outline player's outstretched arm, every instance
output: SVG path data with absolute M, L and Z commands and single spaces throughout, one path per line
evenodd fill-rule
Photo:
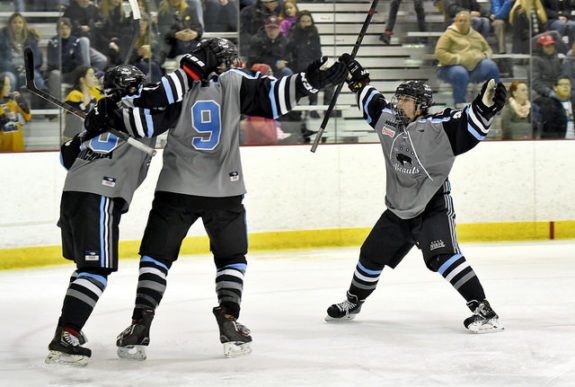
M 267 118 L 276 118 L 289 112 L 297 105 L 297 101 L 302 97 L 317 93 L 321 89 L 343 82 L 346 75 L 346 69 L 341 63 L 337 62 L 327 68 L 322 69 L 327 59 L 325 57 L 310 64 L 306 71 L 277 79 L 272 77 L 263 77 L 255 78 L 244 74 L 240 91 L 241 113 L 252 116 L 259 116 Z
M 339 59 L 346 67 L 349 74 L 346 80 L 349 89 L 356 94 L 358 106 L 363 115 L 363 118 L 374 128 L 381 114 L 382 110 L 390 107 L 382 94 L 374 87 L 370 85 L 370 81 L 369 72 L 361 66 L 359 62 L 346 53 L 342 55 Z

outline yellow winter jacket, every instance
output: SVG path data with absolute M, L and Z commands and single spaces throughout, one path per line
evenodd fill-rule
M 472 71 L 478 65 L 481 60 L 490 58 L 492 55 L 492 50 L 487 42 L 481 34 L 471 28 L 467 34 L 460 33 L 455 26 L 451 24 L 441 36 L 436 45 L 435 52 L 435 57 L 439 62 L 439 66 L 458 65 L 463 65 L 468 71 Z

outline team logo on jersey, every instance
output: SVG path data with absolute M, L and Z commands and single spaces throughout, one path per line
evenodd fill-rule
M 395 135 L 395 131 L 391 129 L 385 128 L 385 126 L 382 130 L 382 134 L 385 135 L 392 137 L 396 136 Z
M 104 176 L 102 180 L 102 185 L 113 188 L 114 187 L 115 187 L 116 182 L 116 178 L 108 177 Z
M 239 172 L 235 171 L 229 173 L 230 181 L 235 182 L 235 181 L 239 181 Z
M 96 251 L 86 251 L 84 257 L 85 261 L 99 261 L 100 257 L 98 252 Z
M 432 241 L 430 244 L 430 251 L 432 251 L 441 248 L 445 247 L 445 243 L 441 240 L 435 240 L 437 241 Z

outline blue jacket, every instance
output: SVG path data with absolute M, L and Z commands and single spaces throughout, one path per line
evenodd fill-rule
M 77 67 L 82 64 L 79 42 L 79 38 L 75 36 L 71 36 L 67 39 L 61 39 L 62 46 L 60 51 L 60 40 L 59 36 L 55 36 L 48 42 L 47 55 L 47 59 L 48 71 L 60 68 L 60 55 L 61 59 L 62 73 L 68 73 L 72 71 Z
M 514 2 L 510 0 L 491 0 L 491 13 L 495 15 L 495 19 L 509 20 L 510 12 L 514 4 Z

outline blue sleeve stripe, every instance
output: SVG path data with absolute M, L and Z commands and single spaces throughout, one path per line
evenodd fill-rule
M 369 115 L 368 108 L 369 104 L 374 96 L 377 92 L 378 91 L 374 89 L 370 94 L 365 104 L 364 105 L 364 110 L 367 117 L 367 122 L 369 125 L 372 121 L 372 117 Z
M 461 254 L 457 254 L 453 256 L 442 265 L 441 266 L 438 270 L 438 271 L 441 275 L 456 261 L 462 257 L 462 255 Z
M 275 95 L 275 90 L 277 82 L 275 80 L 271 82 L 271 85 L 269 93 L 269 97 L 271 104 L 273 117 L 276 118 L 278 117 L 278 113 L 276 104 Z
M 106 252 L 105 243 L 106 218 L 106 197 L 101 195 L 100 210 L 100 226 L 99 224 L 100 232 L 100 261 L 101 267 L 105 267 L 105 256 Z
M 166 77 L 162 77 L 162 80 L 161 80 L 165 90 L 167 99 L 168 99 L 168 103 L 170 104 L 174 103 L 174 97 L 172 92 L 171 87 L 167 78 Z
M 144 109 L 144 113 L 146 121 L 147 135 L 147 137 L 153 137 L 154 133 L 154 125 L 152 117 L 150 113 L 150 109 L 146 109 L 148 108 Z
M 374 275 L 378 275 L 383 271 L 381 270 L 371 270 L 366 268 L 359 262 L 358 261 L 357 265 L 361 270 L 367 274 Z
M 83 277 L 89 277 L 103 284 L 105 288 L 107 285 L 107 279 L 104 277 L 100 275 L 83 272 L 82 272 L 78 274 L 78 278 Z
M 164 264 L 156 260 L 151 257 L 147 256 L 143 256 L 140 260 L 142 262 L 150 262 L 166 270 L 166 272 L 169 271 L 169 268 Z
M 468 123 L 467 127 L 469 132 L 479 141 L 483 140 L 486 137 L 481 135 L 471 126 L 472 125 Z

